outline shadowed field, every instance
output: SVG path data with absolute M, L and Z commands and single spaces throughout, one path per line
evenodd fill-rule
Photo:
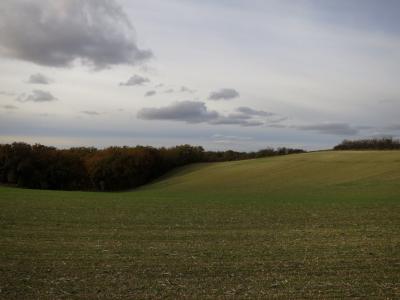
M 134 191 L 113 193 L 70 192 L 29 190 L 0 187 L 0 299 L 56 299 L 179 298 L 322 298 L 400 298 L 400 151 L 346 151 L 341 152 L 320 152 L 244 161 L 193 165 L 177 170 L 154 183 Z

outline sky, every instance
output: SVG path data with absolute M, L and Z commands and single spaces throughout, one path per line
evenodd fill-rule
M 300 147 L 308 150 L 327 149 L 343 140 L 387 136 L 400 137 L 400 1 L 394 0 L 221 0 L 217 1 L 167 0 L 1 0 L 0 6 L 0 144 L 21 141 L 61 147 L 129 145 L 172 146 L 182 144 L 200 145 L 211 150 L 226 150 L 253 151 L 268 147 Z

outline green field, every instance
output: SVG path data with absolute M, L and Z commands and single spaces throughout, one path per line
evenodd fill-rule
M 400 299 L 400 151 L 388 151 L 332 152 L 328 151 L 243 161 L 192 165 L 175 171 L 154 183 L 133 191 L 114 193 L 44 191 L 0 187 L 0 299 L 108 299 L 247 298 L 251 299 L 264 298 L 319 298 Z

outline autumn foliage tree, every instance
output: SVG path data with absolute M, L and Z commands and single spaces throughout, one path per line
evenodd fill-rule
M 11 144 L 0 145 L 0 182 L 28 188 L 45 189 L 78 190 L 92 190 L 107 191 L 129 189 L 145 184 L 174 168 L 197 162 L 206 162 L 225 161 L 254 158 L 303 152 L 304 150 L 280 148 L 276 150 L 270 148 L 254 152 L 238 152 L 230 150 L 217 152 L 207 151 L 198 146 L 184 145 L 168 148 L 157 148 L 140 146 L 132 147 L 111 147 L 101 150 L 82 147 L 62 150 L 37 144 L 31 145 L 24 143 L 15 143 Z
M 0 145 L 0 182 L 14 184 L 23 187 L 45 189 L 79 189 L 84 188 L 87 184 L 88 178 L 87 178 L 83 162 L 80 156 L 65 150 L 58 150 L 53 147 L 48 147 L 36 144 L 32 146 L 24 143 L 14 143 L 10 145 Z

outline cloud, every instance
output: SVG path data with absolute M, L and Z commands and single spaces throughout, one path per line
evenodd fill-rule
M 204 102 L 192 101 L 182 101 L 180 102 L 176 102 L 168 106 L 157 108 L 144 108 L 138 112 L 138 116 L 140 119 L 153 120 L 163 120 L 184 121 L 188 123 L 198 123 L 207 122 L 218 117 L 220 115 L 215 111 L 209 111 L 206 106 Z
M 81 113 L 92 116 L 97 116 L 101 114 L 95 111 L 87 110 L 83 111 L 81 111 Z
M 14 110 L 19 108 L 13 105 L 3 105 L 2 108 L 9 110 Z
M 268 127 L 273 128 L 277 128 L 279 129 L 284 128 L 288 128 L 288 126 L 286 125 L 281 124 L 277 124 L 273 123 L 274 124 L 268 124 Z
M 139 75 L 134 75 L 128 79 L 125 83 L 121 82 L 120 85 L 121 86 L 129 86 L 144 85 L 142 84 L 146 83 L 151 81 L 147 78 L 143 77 Z
M 348 124 L 344 123 L 325 123 L 321 124 L 307 125 L 300 126 L 296 126 L 294 127 L 300 130 L 313 131 L 315 131 L 323 134 L 340 135 L 355 135 L 359 132 L 358 129 L 354 128 Z
M 400 130 L 400 124 L 395 124 L 385 127 L 385 129 L 390 130 Z
M 255 116 L 261 116 L 265 117 L 274 116 L 275 114 L 273 113 L 261 110 L 256 110 L 249 107 L 239 107 L 235 110 L 237 111 L 244 114 Z
M 265 123 L 272 124 L 279 123 L 288 119 L 287 117 L 277 115 L 276 113 L 266 111 L 262 110 L 258 110 L 248 107 L 241 106 L 243 107 L 237 107 L 236 111 L 240 114 L 249 118 L 258 117 L 264 119 L 265 119 Z M 249 122 L 250 126 L 256 126 L 259 124 L 253 121 Z M 286 126 L 284 126 L 277 126 L 277 128 L 282 128 Z M 274 126 L 268 126 L 271 127 L 276 127 Z
M 258 120 L 254 120 L 250 117 L 239 114 L 234 114 L 222 115 L 216 111 L 209 110 L 204 102 L 196 101 L 182 101 L 180 102 L 176 102 L 168 106 L 157 108 L 143 108 L 138 113 L 138 118 L 148 120 L 162 120 L 181 121 L 189 123 L 207 123 L 213 125 L 238 125 L 246 127 L 255 126 L 260 126 L 264 124 L 264 122 Z
M 145 97 L 150 97 L 155 95 L 156 93 L 156 91 L 154 90 L 149 90 L 151 91 L 147 91 L 145 94 Z
M 242 126 L 247 127 L 251 127 L 260 126 L 264 125 L 264 122 L 255 120 L 250 120 L 252 121 L 246 121 L 240 124 Z
M 243 120 L 246 119 L 250 119 L 254 117 L 251 115 L 240 113 L 232 113 L 227 116 L 230 118 L 235 119 L 239 119 Z
M 115 0 L 42 0 L 38 1 L 16 0 L 1 0 L 0 5 L 0 54 L 7 57 L 27 61 L 46 66 L 61 67 L 70 66 L 74 61 L 78 60 L 97 69 L 105 68 L 114 65 L 127 64 L 131 65 L 141 63 L 152 57 L 152 51 L 140 49 L 136 43 L 134 30 L 124 11 Z
M 46 85 L 51 83 L 53 81 L 42 74 L 38 73 L 36 74 L 32 74 L 28 80 L 28 83 L 35 84 L 44 84 Z
M 55 97 L 49 92 L 41 90 L 33 90 L 31 94 L 25 95 L 27 94 L 21 94 L 16 100 L 20 102 L 30 102 L 28 101 L 37 102 L 49 102 L 59 100 Z
M 0 95 L 5 96 L 14 96 L 17 94 L 13 92 L 1 91 L 0 91 Z
M 228 114 L 227 116 L 221 115 L 220 115 L 216 118 L 215 119 L 210 121 L 209 123 L 215 125 L 238 125 L 246 127 L 256 126 L 260 126 L 264 124 L 264 122 L 257 120 L 249 120 L 250 118 L 246 116 L 242 115 L 234 114 Z
M 217 101 L 218 100 L 228 100 L 236 98 L 240 96 L 240 94 L 234 89 L 228 88 L 224 88 L 217 91 L 211 92 L 208 99 Z
M 281 116 L 275 116 L 277 115 L 273 116 L 273 117 L 268 119 L 268 122 L 271 123 L 278 123 L 282 122 L 289 119 L 287 118 L 289 117 Z
M 193 93 L 196 91 L 188 88 L 189 87 L 183 86 L 182 86 L 180 90 L 180 92 L 184 92 Z
M 174 89 L 168 89 L 163 92 L 169 94 L 170 93 L 174 93 Z

